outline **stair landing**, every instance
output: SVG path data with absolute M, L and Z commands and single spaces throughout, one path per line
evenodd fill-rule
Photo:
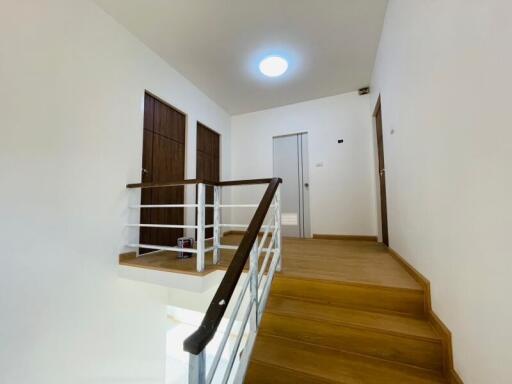
M 313 278 L 324 280 L 371 284 L 375 285 L 413 289 L 422 289 L 419 285 L 392 256 L 384 245 L 370 241 L 334 240 L 283 238 L 283 276 Z M 154 252 L 140 256 L 136 258 L 134 253 L 130 256 L 120 256 L 120 264 L 136 267 L 165 271 L 198 275 L 205 275 L 213 271 L 226 269 L 233 257 L 235 251 L 229 250 L 222 250 L 219 265 L 212 264 L 212 252 L 206 253 L 205 272 L 196 272 L 196 258 L 178 259 L 176 252 Z M 242 235 L 232 234 L 223 237 L 221 244 L 236 245 L 241 241 Z
M 390 253 L 387 247 L 380 243 L 373 241 L 345 240 L 301 239 L 284 238 L 283 243 L 283 276 L 308 278 L 313 279 L 359 283 L 399 288 L 422 290 L 417 282 Z

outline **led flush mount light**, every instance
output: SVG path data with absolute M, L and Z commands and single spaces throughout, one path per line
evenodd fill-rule
M 259 65 L 259 69 L 265 76 L 272 77 L 277 77 L 283 75 L 287 71 L 288 67 L 288 62 L 283 58 L 279 56 L 269 56 L 262 60 Z

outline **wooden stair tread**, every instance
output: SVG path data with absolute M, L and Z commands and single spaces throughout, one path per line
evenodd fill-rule
M 402 314 L 423 319 L 425 311 L 425 297 L 423 289 L 408 289 L 393 287 L 385 287 L 368 284 L 292 277 L 279 275 L 275 279 L 272 285 L 271 295 L 276 295 L 317 302 L 321 304 L 359 309 L 367 311 L 397 314 Z
M 313 239 L 283 239 L 284 254 L 282 275 L 294 277 L 316 278 L 334 281 L 343 281 L 358 282 L 381 286 L 421 289 L 420 285 L 415 280 L 394 258 L 385 245 L 376 242 L 365 241 L 330 240 Z
M 278 382 L 269 380 L 269 376 L 276 377 L 278 371 L 281 382 L 297 382 L 297 377 L 301 375 L 308 377 L 307 383 L 380 384 L 392 384 L 403 383 L 420 384 L 445 383 L 444 379 L 439 375 L 431 371 L 415 368 L 405 365 L 393 363 L 360 355 L 348 353 L 278 337 L 260 334 L 257 338 L 248 373 L 245 382 L 249 384 L 253 383 Z M 267 371 L 257 368 L 258 363 L 273 367 L 274 374 L 270 375 Z
M 440 337 L 426 319 L 421 319 L 404 316 L 387 314 L 329 305 L 276 295 L 271 295 L 266 308 L 266 312 L 282 315 L 302 318 L 324 322 L 328 322 L 372 329 L 388 333 L 398 334 L 410 337 L 425 339 L 436 341 L 442 341 Z
M 441 372 L 443 368 L 442 351 L 442 342 L 438 339 L 428 339 L 397 333 L 384 331 L 373 328 L 356 326 L 339 322 L 321 321 L 304 317 L 284 315 L 266 311 L 258 334 L 276 336 L 336 350 L 359 354 L 392 362 L 396 362 L 434 371 Z

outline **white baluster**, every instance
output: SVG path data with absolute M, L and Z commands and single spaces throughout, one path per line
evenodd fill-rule
M 204 350 L 197 355 L 189 354 L 189 379 L 188 384 L 205 384 L 205 370 L 206 366 L 205 359 L 205 354 Z
M 258 326 L 258 261 L 259 257 L 258 246 L 258 239 L 257 237 L 250 252 L 250 265 L 249 274 L 248 278 L 250 279 L 250 290 L 251 302 L 252 308 L 250 318 L 250 332 L 257 332 Z
M 214 227 L 213 244 L 214 248 L 213 255 L 213 263 L 216 264 L 219 262 L 220 242 L 220 212 L 221 190 L 221 186 L 214 186 Z
M 276 248 L 277 252 L 278 262 L 276 270 L 280 272 L 282 268 L 282 246 L 281 223 L 281 196 L 280 192 L 281 188 L 280 185 L 277 189 L 275 196 L 276 204 L 275 202 L 276 218 L 276 229 L 277 227 Z
M 205 257 L 204 253 L 205 247 L 205 184 L 199 183 L 197 186 L 197 191 L 198 195 L 197 197 L 198 203 L 197 226 L 198 224 L 197 233 L 197 271 L 200 272 L 204 271 L 205 265 Z

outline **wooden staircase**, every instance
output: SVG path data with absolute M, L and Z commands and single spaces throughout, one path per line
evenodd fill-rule
M 429 292 L 420 287 L 416 289 L 320 279 L 281 275 L 276 277 L 258 335 L 245 381 L 249 384 L 312 383 L 343 383 L 348 384 L 359 383 L 393 384 L 410 383 L 449 383 L 447 357 L 450 351 L 446 341 L 430 319 L 428 298 Z

